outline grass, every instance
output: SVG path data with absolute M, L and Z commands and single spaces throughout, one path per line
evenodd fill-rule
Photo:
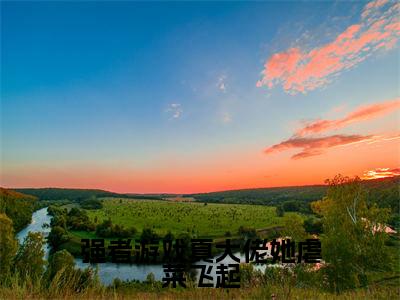
M 57 279 L 52 282 L 50 287 L 45 287 L 43 281 L 32 282 L 28 284 L 24 283 L 15 282 L 9 287 L 0 287 L 0 299 L 98 299 L 317 299 L 331 300 L 386 299 L 399 299 L 400 295 L 399 287 L 373 284 L 367 288 L 352 290 L 339 295 L 334 294 L 311 288 L 304 288 L 292 287 L 289 293 L 279 285 L 260 285 L 235 289 L 199 288 L 175 289 L 170 288 L 162 289 L 150 286 L 138 288 L 116 289 L 111 287 L 97 286 L 90 287 L 78 293 L 70 288 L 59 288 L 61 285 Z
M 282 225 L 282 218 L 276 216 L 275 208 L 261 205 L 227 204 L 207 204 L 195 202 L 164 201 L 156 200 L 144 200 L 120 198 L 103 198 L 103 208 L 98 210 L 86 210 L 91 220 L 98 224 L 111 217 L 113 224 L 123 225 L 125 228 L 136 227 L 137 233 L 130 238 L 139 239 L 143 228 L 152 228 L 161 238 L 170 231 L 177 237 L 183 233 L 190 233 L 192 237 L 207 238 L 213 238 L 215 242 L 224 241 L 226 233 L 230 232 L 232 238 L 238 237 L 238 230 L 240 226 L 249 227 L 257 229 L 260 236 L 263 236 L 275 227 Z M 80 231 L 71 231 L 69 231 L 70 240 L 60 246 L 60 249 L 66 249 L 76 257 L 80 257 L 81 247 L 81 239 L 89 239 L 98 238 L 94 232 Z M 115 240 L 115 238 L 105 238 L 106 247 L 110 240 Z M 286 213 L 285 215 L 297 214 L 295 213 Z
M 281 225 L 282 218 L 276 217 L 275 208 L 261 205 L 221 204 L 209 204 L 190 202 L 177 202 L 150 200 L 125 199 L 105 198 L 103 202 L 103 208 L 99 210 L 88 210 L 88 214 L 91 219 L 99 223 L 106 219 L 111 218 L 113 224 L 118 224 L 127 227 L 135 227 L 139 233 L 145 228 L 152 228 L 158 235 L 164 236 L 169 230 L 175 235 L 188 232 L 197 237 L 208 237 L 212 238 L 224 236 L 227 231 L 234 235 L 236 234 L 240 226 L 250 227 L 258 229 L 267 228 Z M 76 233 L 81 237 L 92 237 L 81 233 Z

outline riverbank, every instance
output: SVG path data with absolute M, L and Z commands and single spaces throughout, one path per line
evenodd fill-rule
M 104 285 L 109 285 L 117 278 L 124 281 L 126 280 L 130 281 L 134 280 L 145 281 L 149 273 L 153 274 L 155 280 L 161 281 L 164 276 L 164 270 L 162 264 L 117 264 L 109 262 L 93 265 L 87 263 L 83 263 L 82 259 L 75 257 L 74 261 L 77 267 L 81 269 L 92 267 L 96 269 L 100 280 Z M 46 238 L 50 231 L 50 227 L 48 226 L 51 222 L 52 216 L 48 214 L 48 208 L 46 207 L 33 213 L 31 223 L 17 234 L 18 239 L 21 244 L 29 232 L 41 232 Z M 44 245 L 45 256 L 47 259 L 50 249 L 48 243 Z M 242 253 L 236 252 L 233 254 L 238 257 L 243 261 L 244 257 Z M 221 262 L 226 264 L 234 262 L 230 258 L 226 258 Z M 199 265 L 199 262 L 194 263 Z

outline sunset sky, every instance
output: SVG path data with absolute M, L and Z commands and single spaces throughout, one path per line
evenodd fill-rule
M 1 160 L 0 185 L 6 187 L 57 187 L 98 188 L 118 192 L 147 193 L 189 193 L 244 188 L 314 184 L 320 184 L 339 173 L 368 179 L 400 174 L 400 118 L 399 71 L 400 3 L 378 0 L 370 2 L 322 2 L 312 1 L 280 2 L 161 2 L 1 2 Z

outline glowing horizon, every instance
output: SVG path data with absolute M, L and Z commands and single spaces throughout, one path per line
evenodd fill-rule
M 1 134 L 0 186 L 12 188 L 34 187 L 96 188 L 123 193 L 167 193 L 184 194 L 238 189 L 321 184 L 338 174 L 370 179 L 400 175 L 400 112 L 398 42 L 400 36 L 399 3 L 384 0 L 370 2 L 216 3 L 166 3 L 106 2 L 102 3 L 2 2 Z

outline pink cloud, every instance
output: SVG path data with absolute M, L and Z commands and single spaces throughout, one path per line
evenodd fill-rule
M 323 154 L 325 149 L 331 148 L 333 147 L 368 141 L 372 140 L 374 136 L 368 135 L 369 136 L 357 135 L 331 135 L 333 136 L 321 137 L 293 137 L 289 139 L 278 144 L 276 144 L 268 148 L 263 151 L 267 154 L 271 154 L 276 152 L 280 152 L 285 150 L 298 148 L 302 149 L 300 152 L 293 155 L 291 159 L 299 159 L 318 155 Z
M 368 3 L 365 7 L 363 11 L 362 16 L 364 18 L 369 17 L 367 16 L 374 12 L 375 9 L 380 7 L 384 5 L 389 1 L 387 0 L 375 0 L 377 1 L 372 1 Z
M 325 131 L 332 130 L 340 128 L 347 126 L 352 123 L 364 121 L 378 117 L 391 112 L 395 110 L 400 108 L 400 98 L 380 103 L 378 103 L 360 107 L 343 118 L 335 120 L 318 120 L 307 124 L 295 133 L 299 136 L 303 136 L 307 134 L 318 133 Z
M 308 51 L 297 47 L 293 47 L 285 51 L 273 54 L 266 62 L 262 74 L 262 79 L 257 82 L 257 87 L 265 86 L 271 88 L 279 84 L 283 85 L 284 90 L 292 94 L 309 91 L 323 86 L 330 82 L 334 76 L 339 75 L 342 71 L 352 68 L 364 60 L 373 53 L 380 49 L 392 49 L 395 45 L 398 39 L 400 31 L 400 23 L 398 20 L 400 4 L 395 2 L 389 2 L 386 0 L 378 0 L 369 3 L 364 7 L 361 18 L 360 23 L 349 26 L 346 30 L 338 35 L 334 41 Z

